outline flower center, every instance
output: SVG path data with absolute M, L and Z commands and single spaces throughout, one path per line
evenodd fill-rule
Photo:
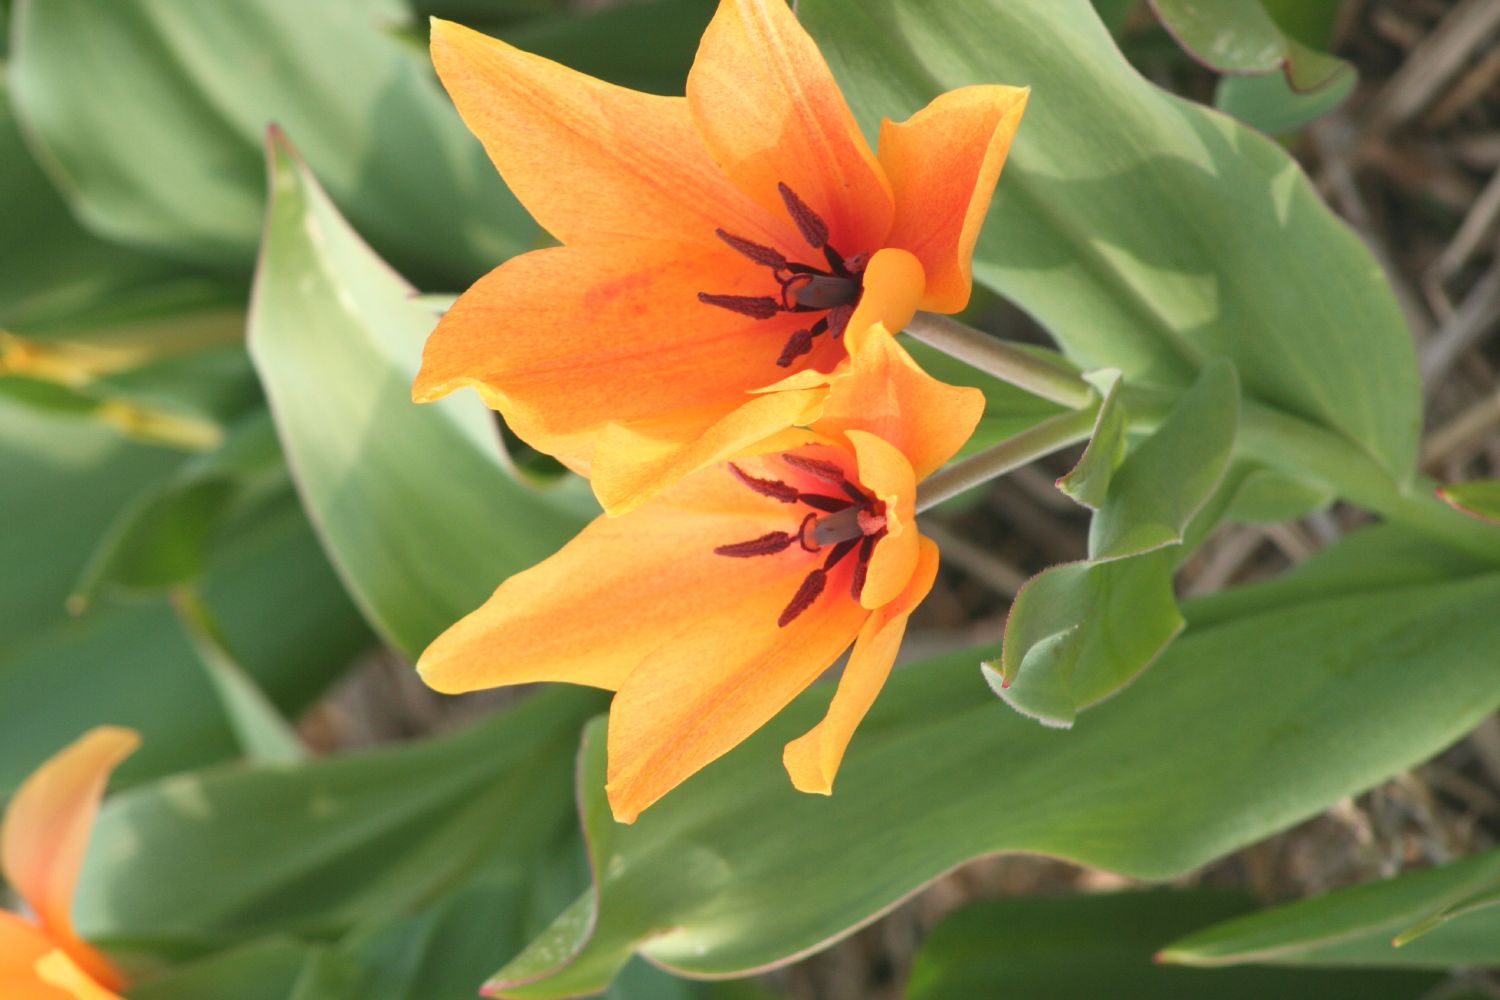
M 783 347 L 776 364 L 786 369 L 798 358 L 813 351 L 815 339 L 827 332 L 833 341 L 841 338 L 862 292 L 863 275 L 869 256 L 862 253 L 846 258 L 830 245 L 827 224 L 783 182 L 777 186 L 790 217 L 809 246 L 823 254 L 823 267 L 788 260 L 780 251 L 716 228 L 716 235 L 731 248 L 759 265 L 770 268 L 780 289 L 780 296 L 753 296 L 698 293 L 699 301 L 758 319 L 768 319 L 780 312 L 824 313 L 807 327 L 793 333 Z
M 783 454 L 782 460 L 841 494 L 803 491 L 785 481 L 753 477 L 732 462 L 728 467 L 750 490 L 788 504 L 798 504 L 813 508 L 801 520 L 796 532 L 774 531 L 746 541 L 717 546 L 714 553 L 739 559 L 773 555 L 797 546 L 800 551 L 817 554 L 828 548 L 820 566 L 810 571 L 778 618 L 778 626 L 785 627 L 810 607 L 823 592 L 830 572 L 853 553 L 856 559 L 851 584 L 851 596 L 859 600 L 875 545 L 886 533 L 885 504 L 846 477 L 836 463 L 794 454 Z

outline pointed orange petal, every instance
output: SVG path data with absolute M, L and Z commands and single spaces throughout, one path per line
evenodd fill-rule
M 94 977 L 111 985 L 118 985 L 118 976 L 106 960 L 76 937 L 71 924 L 71 902 L 92 826 L 110 772 L 139 745 L 139 736 L 132 730 L 105 725 L 91 730 L 47 761 L 27 778 L 12 798 L 0 827 L 0 872 L 36 915 L 43 929 Z
M 627 513 L 679 480 L 710 465 L 738 455 L 785 449 L 794 437 L 799 443 L 808 437 L 805 431 L 788 430 L 814 421 L 828 392 L 824 387 L 749 395 L 744 402 L 706 425 L 697 413 L 682 418 L 608 427 L 599 438 L 591 469 L 591 484 L 600 503 L 611 517 Z
M 694 127 L 685 99 L 640 93 L 605 83 L 456 24 L 434 18 L 430 47 L 435 67 L 467 126 L 479 138 L 512 191 L 543 227 L 561 241 L 569 244 L 623 239 L 669 239 L 716 244 L 715 227 L 761 242 L 782 241 L 791 230 L 780 216 L 770 216 L 739 192 L 715 165 Z
M 747 398 L 746 393 L 785 374 L 775 363 L 786 339 L 806 318 L 787 312 L 762 320 L 698 301 L 698 292 L 765 297 L 778 291 L 771 275 L 728 251 L 654 242 L 543 249 L 513 258 L 473 285 L 446 313 L 428 339 L 413 390 L 415 400 L 428 401 L 467 384 L 476 388 L 489 405 L 501 411 L 517 434 L 534 447 L 567 460 L 589 461 L 598 435 L 606 425 L 698 413 L 699 430 Z
M 878 609 L 895 599 L 907 586 L 917 566 L 920 539 L 915 522 L 916 480 L 909 462 L 901 451 L 882 438 L 861 430 L 850 430 L 846 434 L 857 456 L 859 480 L 864 487 L 885 502 L 886 533 L 876 544 L 868 566 L 867 576 L 860 594 L 860 603 L 867 609 Z
M 894 211 L 889 183 L 853 118 L 820 52 L 782 0 L 723 0 L 704 36 L 687 82 L 688 99 L 696 125 L 716 160 L 741 189 L 782 218 L 786 210 L 777 185 L 784 183 L 828 224 L 832 244 L 845 255 L 873 251 L 882 246 Z M 807 247 L 800 239 L 781 248 Z
M 1029 89 L 987 84 L 943 93 L 904 123 L 882 122 L 878 152 L 895 194 L 896 213 L 886 245 L 908 249 L 921 260 L 926 272 L 927 285 L 920 308 L 954 314 L 966 306 L 971 290 L 971 256 L 996 183 L 1029 96 Z
M 806 793 L 830 794 L 836 774 L 853 733 L 874 702 L 894 663 L 911 611 L 928 595 L 934 582 L 938 565 L 938 548 L 930 540 L 922 538 L 918 565 L 905 590 L 894 600 L 872 613 L 860 632 L 824 719 L 807 733 L 785 746 L 783 761 L 795 788 Z
M 859 429 L 879 436 L 905 454 L 919 481 L 941 466 L 969 439 L 983 412 L 984 394 L 975 388 L 950 386 L 933 378 L 923 371 L 882 325 L 859 331 L 851 330 L 848 336 L 851 361 L 848 370 L 835 376 L 815 429 L 825 434 Z
M 815 557 L 782 559 L 782 579 L 742 588 L 737 604 L 694 617 L 690 626 L 673 636 L 632 672 L 614 699 L 609 722 L 607 795 L 616 820 L 627 823 L 678 784 L 740 743 L 779 711 L 824 671 L 854 639 L 868 614 L 848 594 L 853 569 L 848 562 L 831 572 L 824 591 L 807 609 L 783 628 L 776 621 L 810 569 L 820 565 Z
M 777 530 L 795 531 L 799 514 L 792 507 L 755 492 L 722 465 L 687 479 L 651 503 L 621 518 L 599 517 L 553 557 L 505 581 L 485 604 L 453 626 L 427 647 L 417 668 L 428 685 L 447 694 L 536 681 L 561 681 L 617 689 L 641 660 L 691 623 L 740 606 L 747 591 L 782 583 L 791 552 L 744 559 L 715 554 L 714 547 L 751 540 Z M 785 473 L 768 459 L 750 458 L 735 463 L 749 475 L 776 479 Z M 786 593 L 771 616 L 771 625 L 789 597 Z

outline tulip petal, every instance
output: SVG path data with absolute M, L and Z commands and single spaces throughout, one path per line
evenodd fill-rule
M 917 567 L 903 592 L 894 600 L 872 613 L 860 632 L 823 720 L 806 734 L 786 744 L 783 761 L 795 788 L 808 793 L 831 794 L 833 782 L 851 737 L 878 695 L 893 665 L 911 612 L 931 590 L 938 567 L 938 548 L 929 540 L 923 537 Z
M 73 1000 L 69 994 L 47 984 L 40 976 L 36 968 L 37 963 L 58 947 L 43 931 L 12 913 L 0 910 L 0 996 L 10 1000 Z
M 877 323 L 890 331 L 900 331 L 912 320 L 925 286 L 924 270 L 919 259 L 908 251 L 896 248 L 883 248 L 873 255 L 863 276 L 863 293 L 848 322 L 847 332 L 865 331 Z
M 140 744 L 137 733 L 120 727 L 96 727 L 47 761 L 23 782 L 9 804 L 0 827 L 0 872 L 36 916 L 43 929 L 95 978 L 110 985 L 118 985 L 118 975 L 104 958 L 75 936 L 70 918 L 71 902 L 95 816 L 110 772 Z
M 848 334 L 851 361 L 847 370 L 835 376 L 817 426 L 824 433 L 864 430 L 887 441 L 905 454 L 919 480 L 929 475 L 955 454 L 971 436 L 985 408 L 983 392 L 971 387 L 955 387 L 939 381 L 921 369 L 884 326 L 879 325 Z
M 60 949 L 55 949 L 38 959 L 35 965 L 36 974 L 44 982 L 72 1000 L 123 1000 L 118 994 L 102 986 L 92 977 L 66 952 Z
M 719 171 L 695 129 L 685 99 L 651 95 L 611 85 L 451 22 L 433 19 L 430 46 L 434 65 L 465 123 L 480 140 L 512 191 L 543 227 L 560 241 L 571 244 L 627 239 L 668 239 L 716 245 L 715 227 L 764 243 L 785 242 L 793 231 L 781 215 L 771 215 L 748 199 Z
M 823 387 L 753 395 L 706 427 L 695 413 L 684 419 L 627 425 L 610 425 L 599 438 L 591 469 L 591 485 L 604 510 L 613 517 L 629 512 L 681 479 L 709 465 L 739 455 L 784 449 L 807 439 L 807 433 L 794 428 L 815 421 L 828 391 Z
M 797 571 L 777 581 L 742 588 L 738 604 L 695 618 L 685 630 L 671 636 L 629 676 L 614 699 L 609 722 L 607 796 L 617 821 L 632 823 L 639 813 L 690 776 L 734 747 L 776 714 L 824 671 L 855 638 L 868 615 L 848 594 L 852 570 L 847 562 L 831 573 L 824 591 L 805 611 L 783 628 L 776 619 L 798 588 L 808 561 L 796 560 Z
M 463 294 L 447 312 L 428 339 L 412 394 L 418 402 L 430 401 L 462 386 L 474 386 L 489 405 L 501 411 L 514 431 L 532 446 L 570 462 L 588 464 L 598 437 L 608 423 L 675 418 L 690 438 L 715 422 L 753 390 L 786 374 L 775 364 L 786 338 L 806 319 L 792 312 L 758 319 L 698 301 L 698 292 L 761 296 L 777 291 L 772 277 L 722 247 L 712 250 L 675 243 L 624 243 L 605 246 L 557 247 L 521 255 L 498 267 Z
M 891 190 L 878 161 L 860 131 L 820 52 L 782 0 L 723 0 L 704 35 L 687 82 L 687 97 L 697 127 L 721 168 L 745 192 L 778 215 L 787 212 L 778 185 L 785 184 L 828 225 L 831 243 L 846 256 L 881 248 L 893 215 Z M 807 244 L 800 240 L 782 248 Z
M 715 547 L 754 539 L 773 531 L 797 531 L 801 510 L 750 489 L 724 465 L 686 479 L 649 504 L 621 518 L 599 517 L 554 556 L 504 582 L 486 603 L 451 627 L 430 645 L 416 665 L 425 683 L 439 691 L 453 693 L 537 681 L 562 681 L 616 690 L 639 663 L 691 621 L 713 619 L 743 605 L 747 592 L 779 587 L 780 603 L 769 613 L 771 626 L 797 585 L 786 578 L 806 571 L 795 552 L 749 558 L 732 558 L 714 553 Z M 785 469 L 768 456 L 736 462 L 748 475 L 781 479 Z
M 928 283 L 920 308 L 951 314 L 965 307 L 971 293 L 971 256 L 996 183 L 1029 96 L 1029 88 L 982 84 L 946 92 L 901 124 L 883 120 L 879 141 L 879 157 L 895 193 L 896 212 L 886 245 L 907 249 L 922 260 Z
M 918 565 L 920 538 L 915 522 L 916 480 L 909 462 L 901 451 L 882 438 L 861 430 L 851 430 L 845 433 L 855 451 L 861 485 L 885 502 L 886 534 L 875 544 L 859 599 L 864 608 L 875 610 L 895 599 L 907 586 Z

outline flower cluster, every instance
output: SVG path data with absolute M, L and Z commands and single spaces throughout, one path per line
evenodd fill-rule
M 888 675 L 910 612 L 933 585 L 938 552 L 914 524 L 917 482 L 948 460 L 970 436 L 982 410 L 982 395 L 926 376 L 894 338 L 919 309 L 955 313 L 969 300 L 971 251 L 1029 92 L 995 84 L 949 91 L 902 123 L 883 121 L 876 154 L 865 141 L 818 50 L 782 0 L 723 0 L 703 38 L 683 97 L 654 96 L 613 86 L 448 22 L 434 22 L 431 51 L 443 84 L 516 196 L 561 245 L 510 259 L 461 296 L 430 336 L 413 392 L 419 402 L 471 385 L 526 442 L 588 477 L 605 513 L 551 559 L 504 582 L 487 602 L 435 640 L 418 664 L 426 683 L 445 693 L 544 680 L 612 689 L 607 794 L 616 818 L 625 822 L 751 734 L 853 645 L 825 720 L 785 748 L 784 763 L 799 790 L 828 793 L 848 741 Z

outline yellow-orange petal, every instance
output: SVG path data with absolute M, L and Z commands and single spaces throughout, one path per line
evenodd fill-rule
M 801 737 L 786 744 L 782 759 L 794 786 L 801 792 L 831 794 L 833 782 L 851 737 L 885 683 L 895 659 L 911 612 L 931 590 L 938 566 L 938 548 L 928 539 L 922 538 L 917 568 L 901 595 L 870 615 L 860 632 L 823 720 Z
M 742 588 L 738 604 L 696 617 L 686 629 L 674 635 L 632 672 L 614 699 L 609 721 L 607 794 L 615 819 L 627 823 L 681 782 L 743 741 L 817 678 L 855 638 L 868 614 L 850 597 L 851 561 L 831 572 L 823 593 L 803 612 L 783 628 L 776 621 L 816 561 L 795 558 L 782 561 L 795 569 L 780 579 Z
M 686 479 L 649 504 L 621 518 L 599 517 L 552 557 L 504 582 L 487 602 L 439 636 L 420 657 L 417 667 L 426 684 L 447 694 L 536 681 L 562 681 L 616 690 L 639 663 L 690 623 L 714 618 L 741 605 L 746 593 L 782 584 L 791 552 L 755 558 L 731 558 L 714 553 L 717 546 L 746 541 L 776 530 L 796 531 L 798 514 L 789 506 L 751 490 L 724 465 Z M 785 472 L 770 458 L 749 458 L 735 463 L 747 473 L 765 478 L 782 478 Z
M 783 218 L 786 211 L 777 185 L 784 183 L 828 224 L 832 244 L 846 256 L 883 247 L 893 214 L 892 192 L 880 165 L 860 131 L 820 52 L 782 0 L 723 0 L 704 35 L 687 82 L 687 97 L 697 128 L 725 173 L 747 194 Z M 797 239 L 782 250 L 805 248 L 808 244 Z
M 846 333 L 865 331 L 877 323 L 890 331 L 900 331 L 910 322 L 922 297 L 925 284 L 924 269 L 919 259 L 908 250 L 887 247 L 880 250 L 873 255 L 863 276 L 863 293 L 848 322 Z M 852 352 L 855 346 L 851 340 L 847 348 Z
M 56 947 L 55 943 L 36 926 L 14 914 L 0 909 L 0 997 L 17 1000 L 69 1000 L 68 995 L 45 983 L 36 972 L 36 963 Z
M 949 314 L 963 309 L 970 297 L 972 252 L 1013 137 L 1028 101 L 1029 88 L 982 84 L 946 92 L 904 122 L 882 121 L 878 155 L 893 188 L 896 210 L 886 245 L 908 249 L 921 260 L 926 272 L 926 289 L 919 307 Z
M 758 242 L 785 242 L 793 231 L 780 214 L 772 216 L 740 192 L 715 165 L 695 128 L 685 99 L 651 95 L 611 85 L 456 24 L 434 18 L 431 33 L 431 53 L 437 72 L 467 126 L 479 139 L 511 189 L 541 225 L 561 241 L 569 244 L 627 239 L 663 239 L 714 244 L 716 226 Z
M 984 410 L 984 393 L 971 387 L 957 387 L 938 381 L 921 369 L 883 325 L 862 330 L 851 330 L 848 336 L 851 359 L 848 369 L 835 375 L 815 429 L 826 434 L 859 429 L 884 439 L 905 454 L 919 480 L 930 474 L 957 452 L 972 434 Z
M 744 402 L 706 424 L 698 413 L 648 422 L 608 426 L 598 439 L 591 468 L 591 484 L 602 507 L 613 517 L 635 509 L 687 475 L 728 458 L 790 447 L 789 436 L 805 441 L 807 434 L 793 428 L 813 422 L 821 410 L 828 389 L 816 387 L 745 396 Z
M 489 405 L 501 411 L 515 432 L 532 446 L 567 461 L 588 465 L 599 434 L 608 423 L 697 420 L 695 434 L 743 401 L 747 392 L 786 374 L 775 364 L 786 339 L 805 319 L 791 312 L 760 320 L 697 300 L 698 292 L 765 297 L 778 291 L 771 276 L 726 248 L 708 249 L 677 243 L 635 242 L 598 246 L 557 247 L 517 256 L 489 273 L 455 301 L 429 337 L 412 391 L 417 402 L 428 401 L 462 386 L 474 386 Z
M 90 731 L 48 760 L 25 780 L 10 802 L 0 826 L 0 872 L 35 915 L 44 931 L 94 978 L 111 987 L 119 985 L 119 975 L 101 955 L 76 936 L 71 923 L 71 903 L 90 833 L 110 772 L 139 745 L 139 737 L 133 730 L 103 725 Z
M 860 603 L 867 609 L 878 609 L 892 601 L 907 587 L 918 563 L 920 537 L 915 522 L 916 479 L 909 462 L 901 451 L 882 438 L 861 430 L 851 430 L 845 433 L 855 452 L 860 483 L 885 504 L 886 533 L 875 545 L 860 596 Z
M 40 980 L 72 1000 L 124 1000 L 117 993 L 104 987 L 85 971 L 66 951 L 57 948 L 42 956 L 35 964 L 35 971 Z M 0 994 L 8 998 L 10 994 Z

